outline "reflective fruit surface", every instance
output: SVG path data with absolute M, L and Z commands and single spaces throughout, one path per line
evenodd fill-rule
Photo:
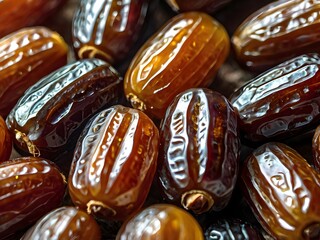
M 283 144 L 273 142 L 261 146 L 252 153 L 245 162 L 242 169 L 241 178 L 243 185 L 243 191 L 251 207 L 257 218 L 266 231 L 270 233 L 275 239 L 286 239 L 290 240 L 301 239 L 320 239 L 320 176 L 307 162 L 298 152 Z
M 167 204 L 157 204 L 149 207 L 145 209 L 139 213 L 131 219 L 123 224 L 117 236 L 116 240 L 187 240 L 200 240 L 204 239 L 202 230 L 200 226 L 196 220 L 187 212 L 175 206 Z
M 315 167 L 320 173 L 320 126 L 318 126 L 315 131 L 314 135 L 313 136 L 312 143 L 313 161 Z
M 124 83 L 124 88 L 127 99 L 130 101 L 133 107 L 144 111 L 149 115 L 161 119 L 164 115 L 167 107 L 176 95 L 185 90 L 194 87 L 206 87 L 211 83 L 218 69 L 226 58 L 229 52 L 229 38 L 223 26 L 207 14 L 198 12 L 188 12 L 176 16 L 168 21 L 161 29 L 145 42 L 132 61 L 126 73 Z
M 55 156 L 62 153 L 68 146 L 66 145 L 78 137 L 85 123 L 90 117 L 101 109 L 117 102 L 121 96 L 122 86 L 122 80 L 114 68 L 105 62 L 97 59 L 87 59 L 72 63 L 59 69 L 43 78 L 25 92 L 23 96 L 18 102 L 7 118 L 7 124 L 10 131 L 14 138 L 15 146 L 23 152 L 31 154 L 44 156 L 51 159 Z
M 67 63 L 67 57 L 68 47 L 61 36 L 57 33 L 50 30 L 44 27 L 34 27 L 32 28 L 21 29 L 1 39 L 0 40 L 0 90 L 0 115 L 5 118 L 21 96 L 22 96 L 26 89 L 35 84 L 38 80 Z
M 101 112 L 91 119 L 82 133 L 77 145 L 74 155 L 68 182 L 70 196 L 74 204 L 94 215 L 107 219 L 125 219 L 131 214 L 139 210 L 146 198 L 150 188 L 156 169 L 158 152 L 159 136 L 158 130 L 152 121 L 141 111 L 117 105 Z
M 195 11 L 197 10 L 209 13 L 212 13 L 219 9 L 230 2 L 232 1 L 230 0 L 200 0 L 202 1 L 196 0 L 166 0 L 167 2 L 174 11 L 184 12 L 189 11 Z
M 238 176 L 238 160 L 240 152 L 240 143 L 238 133 L 237 116 L 228 100 L 218 92 L 214 92 L 208 89 L 190 89 L 178 95 L 171 103 L 168 108 L 160 129 L 161 142 L 160 149 L 158 173 L 161 186 L 167 200 L 180 204 L 186 209 L 198 214 L 211 210 L 221 210 L 227 205 L 229 201 Z
M 12 150 L 12 139 L 8 130 L 6 124 L 4 120 L 0 114 L 0 163 L 5 161 L 9 160 L 10 155 Z

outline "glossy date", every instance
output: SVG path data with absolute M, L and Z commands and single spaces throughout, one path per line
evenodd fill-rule
M 318 204 L 320 200 L 320 175 L 309 165 L 305 159 L 294 150 L 283 144 L 272 142 L 261 146 L 252 153 L 246 160 L 241 172 L 242 188 L 246 198 L 257 218 L 265 230 L 277 239 L 320 239 L 320 205 Z
M 100 113 L 91 119 L 82 133 L 77 145 L 74 155 L 69 177 L 68 187 L 71 198 L 74 204 L 82 209 L 86 209 L 88 213 L 106 219 L 117 219 L 122 220 L 129 217 L 133 213 L 139 210 L 146 199 L 148 193 L 156 170 L 158 152 L 159 136 L 158 130 L 152 121 L 141 111 L 117 105 L 100 112 Z
M 180 204 L 186 209 L 198 214 L 206 212 L 212 209 L 217 211 L 223 209 L 229 201 L 237 180 L 238 170 L 238 161 L 240 150 L 240 144 L 238 132 L 237 116 L 233 108 L 226 98 L 218 92 L 214 92 L 208 89 L 190 89 L 178 95 L 169 106 L 160 128 L 160 149 L 158 173 L 161 187 L 167 200 Z
M 193 11 L 201 11 L 209 13 L 212 13 L 218 10 L 227 4 L 231 2 L 231 0 L 201 0 L 203 1 L 195 0 L 166 0 L 167 2 L 174 11 L 182 12 Z
M 8 160 L 11 154 L 12 148 L 12 139 L 8 130 L 6 124 L 4 120 L 0 114 L 0 163 Z
M 313 159 L 313 163 L 316 169 L 320 172 L 320 127 L 319 125 L 316 129 L 312 139 L 312 147 Z

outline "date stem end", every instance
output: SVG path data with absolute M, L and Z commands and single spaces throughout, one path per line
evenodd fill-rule
M 183 207 L 187 210 L 191 210 L 192 211 L 196 214 L 200 214 L 209 211 L 212 207 L 214 203 L 214 201 L 210 195 L 206 192 L 201 190 L 192 190 L 183 194 L 181 199 L 181 203 Z

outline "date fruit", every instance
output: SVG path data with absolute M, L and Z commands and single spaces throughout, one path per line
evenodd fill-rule
M 8 160 L 11 154 L 12 148 L 12 139 L 8 130 L 6 124 L 4 120 L 0 114 L 0 163 Z
M 61 68 L 43 78 L 27 90 L 10 113 L 7 119 L 7 125 L 11 133 L 14 137 L 14 142 L 17 149 L 24 153 L 28 153 L 34 155 L 40 155 L 52 159 L 63 152 L 67 148 L 69 144 L 76 140 L 80 134 L 87 120 L 103 108 L 111 105 L 117 102 L 121 95 L 123 83 L 117 72 L 110 65 L 103 61 L 98 59 L 86 59 L 72 63 Z
M 0 238 L 4 238 L 33 224 L 44 215 L 56 208 L 61 204 L 65 191 L 66 184 L 64 176 L 60 172 L 58 168 L 51 162 L 42 158 L 30 157 L 19 158 L 5 162 L 0 164 L 0 234 Z
M 316 129 L 312 139 L 312 144 L 313 162 L 315 167 L 320 173 L 320 127 L 319 125 Z
M 317 126 L 320 119 L 320 97 L 319 93 L 320 81 L 320 55 L 316 54 L 306 54 L 287 61 L 273 68 L 258 76 L 240 88 L 231 96 L 230 100 L 232 104 L 239 112 L 239 126 L 243 137 L 250 142 L 264 142 L 272 140 L 279 140 L 290 137 L 296 136 Z
M 148 207 L 123 224 L 117 235 L 116 240 L 186 240 L 184 239 L 193 240 L 203 240 L 203 233 L 201 228 L 197 221 L 192 216 L 192 215 L 180 208 L 169 204 L 156 204 Z
M 263 145 L 258 148 L 248 157 L 243 166 L 241 176 L 243 191 L 246 198 L 257 218 L 265 230 L 276 239 L 286 239 L 290 240 L 299 239 L 320 239 L 320 176 L 307 162 L 304 158 L 291 148 L 283 144 L 272 142 Z
M 212 91 L 208 89 L 190 89 L 178 95 L 169 106 L 160 128 L 160 148 L 158 174 L 161 187 L 167 200 L 171 201 L 176 204 L 181 204 L 185 209 L 190 210 L 197 214 L 203 213 L 212 209 L 216 211 L 222 210 L 226 206 L 230 199 L 237 180 L 238 172 L 238 163 L 240 152 L 240 143 L 238 133 L 237 116 L 232 106 L 224 96 L 217 92 Z
M 81 59 L 84 58 L 100 58 L 112 64 L 118 63 L 126 58 L 129 52 L 141 33 L 141 29 L 146 15 L 149 3 L 149 0 L 88 0 L 81 0 L 78 8 L 73 20 L 72 30 L 73 44 L 76 56 Z
M 159 136 L 158 130 L 152 121 L 142 112 L 138 110 L 116 105 L 101 112 L 91 119 L 83 131 L 79 139 L 74 155 L 69 177 L 68 187 L 71 198 L 74 204 L 82 209 L 86 209 L 88 213 L 104 219 L 109 219 L 122 220 L 128 217 L 140 208 L 146 199 L 148 193 L 156 170 L 158 152 Z
M 222 7 L 231 2 L 231 0 L 200 0 L 202 1 L 196 0 L 166 0 L 170 7 L 175 11 L 179 12 L 196 11 L 201 11 L 209 13 L 213 13 Z
M 73 207 L 60 207 L 41 218 L 33 227 L 29 229 L 21 239 L 22 240 L 36 239 L 39 240 L 46 240 L 50 239 L 61 240 L 74 239 L 97 240 L 101 239 L 101 232 L 99 226 L 96 222 L 93 217 L 84 212 Z
M 306 53 L 312 52 L 316 52 L 320 50 L 320 35 L 318 32 L 320 25 L 319 10 L 320 12 L 320 2 L 312 0 L 280 0 L 271 3 L 260 9 L 247 18 L 236 30 L 231 40 L 235 51 L 236 56 L 240 63 L 252 70 L 257 71 L 263 71 L 293 57 Z
M 34 27 L 20 30 L 0 39 L 0 85 L 0 115 L 5 118 L 25 91 L 27 89 L 43 77 L 67 63 L 68 46 L 59 34 L 44 27 Z M 0 21 L 1 25 L 4 23 Z
M 124 88 L 126 96 L 134 108 L 144 111 L 150 116 L 160 119 L 164 116 L 166 109 L 176 95 L 192 87 L 206 87 L 211 84 L 217 71 L 228 55 L 229 51 L 229 38 L 223 26 L 207 14 L 198 12 L 189 12 L 180 14 L 171 19 L 141 47 L 132 61 L 126 73 L 124 81 Z

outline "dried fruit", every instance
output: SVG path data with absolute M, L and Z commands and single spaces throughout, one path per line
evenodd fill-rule
M 132 61 L 126 73 L 124 83 L 124 88 L 126 96 L 134 108 L 144 111 L 149 115 L 161 119 L 164 115 L 167 107 L 176 95 L 192 87 L 205 87 L 211 84 L 218 69 L 226 58 L 229 52 L 229 38 L 223 26 L 221 25 L 207 14 L 198 12 L 190 12 L 177 15 L 170 20 L 142 46 Z
M 230 2 L 232 1 L 230 0 L 201 0 L 203 1 L 195 0 L 166 0 L 167 2 L 174 11 L 186 12 L 187 11 L 193 11 L 197 10 L 209 13 L 212 13 L 219 9 Z
M 87 125 L 79 139 L 75 152 L 69 176 L 69 192 L 73 203 L 83 209 L 87 209 L 87 212 L 102 218 L 109 219 L 117 219 L 121 220 L 127 218 L 131 214 L 139 210 L 146 198 L 148 193 L 155 173 L 157 162 L 159 135 L 158 130 L 154 124 L 145 114 L 138 110 L 116 105 L 101 112 L 94 117 Z
M 11 156 L 12 146 L 12 139 L 8 130 L 5 122 L 1 116 L 0 117 L 0 163 L 4 161 L 5 161 L 9 160 L 10 154 Z
M 315 131 L 312 141 L 312 145 L 313 161 L 315 167 L 320 173 L 320 126 L 318 126 Z

